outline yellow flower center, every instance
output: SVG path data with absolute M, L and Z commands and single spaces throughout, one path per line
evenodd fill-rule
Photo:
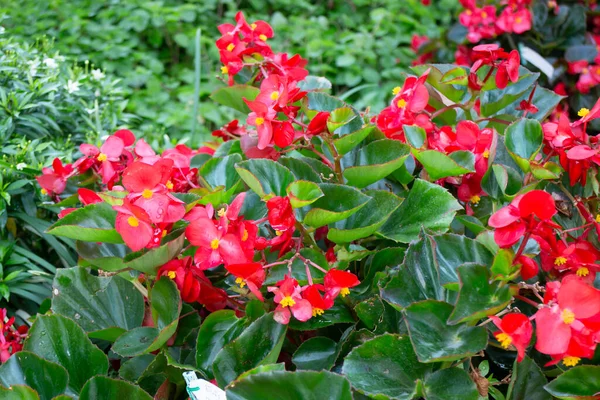
M 512 338 L 507 334 L 502 332 L 495 335 L 496 339 L 500 342 L 500 344 L 504 349 L 508 349 L 508 348 L 512 343 Z
M 268 39 L 266 35 L 262 34 L 260 36 L 259 34 L 259 39 L 264 42 L 268 40 L 266 39 Z
M 290 296 L 286 296 L 281 300 L 280 305 L 283 307 L 293 307 L 296 303 L 292 297 Z
M 561 314 L 561 317 L 564 323 L 568 325 L 572 324 L 575 320 L 575 315 L 572 311 L 568 309 L 564 309 Z
M 227 46 L 226 50 L 230 52 L 234 50 L 235 46 L 233 43 L 231 43 Z
M 101 162 L 102 162 L 106 161 L 108 157 L 107 156 L 106 154 L 102 153 L 101 153 L 97 156 L 97 160 Z
M 273 91 L 275 92 L 272 92 L 270 96 L 271 100 L 277 100 L 279 97 L 279 92 L 277 91 Z
M 167 234 L 168 233 L 167 230 L 163 230 L 161 234 L 161 237 L 164 238 Z
M 222 66 L 221 69 L 221 73 L 224 74 L 228 74 L 229 70 L 228 72 L 228 67 L 226 66 Z
M 340 290 L 340 294 L 343 298 L 344 297 L 349 294 L 350 294 L 350 292 L 348 288 L 343 288 Z
M 579 267 L 576 272 L 576 275 L 580 277 L 584 277 L 588 275 L 589 273 L 589 272 L 588 268 L 584 267 Z
M 129 216 L 127 220 L 128 224 L 132 227 L 138 227 L 139 225 L 139 221 L 136 217 L 132 216 Z
M 524 20 L 520 17 L 516 17 L 518 18 L 515 18 L 515 22 L 518 23 L 520 23 Z M 484 12 L 483 14 L 485 14 Z
M 281 236 L 283 233 L 283 231 L 276 230 L 275 232 L 276 236 Z
M 468 15 L 472 15 L 472 11 L 469 9 L 467 10 L 466 11 L 467 16 Z
M 210 245 L 211 249 L 215 250 L 219 248 L 219 239 L 215 238 L 210 243 Z
M 583 117 L 587 116 L 590 112 L 590 110 L 586 108 L 581 108 L 578 112 L 578 116 Z
M 313 317 L 319 316 L 323 314 L 324 312 L 324 310 L 319 308 L 314 308 L 313 307 L 312 312 Z
M 48 193 L 48 191 L 46 189 L 42 188 L 41 190 L 41 194 L 43 195 L 47 195 Z
M 407 103 L 404 99 L 400 99 L 399 101 L 398 99 L 397 106 L 399 108 L 403 108 L 405 107 Z
M 477 205 L 480 201 L 481 199 L 479 195 L 475 195 L 471 197 L 470 200 L 471 203 Z
M 555 259 L 554 264 L 557 266 L 561 266 L 565 264 L 566 264 L 567 260 L 565 257 L 560 256 Z
M 152 191 L 148 189 L 144 189 L 142 193 L 142 197 L 146 199 L 148 199 L 152 198 L 153 194 L 153 192 Z
M 167 276 L 171 279 L 175 279 L 176 277 L 177 276 L 175 271 L 169 271 L 167 274 Z
M 265 120 L 263 119 L 265 118 L 259 117 L 257 118 L 256 118 L 255 122 L 256 126 L 259 126 L 263 124 Z
M 481 15 L 481 17 L 485 19 L 486 17 L 487 19 L 488 15 L 486 12 L 482 12 Z M 516 19 L 519 20 L 519 18 Z M 516 21 L 519 22 L 521 21 Z
M 166 186 L 168 190 L 172 190 L 174 186 L 172 182 L 170 180 L 166 182 L 165 186 Z
M 579 357 L 567 356 L 565 357 L 564 357 L 562 361 L 565 366 L 570 367 L 576 366 L 579 363 L 580 359 Z
M 589 69 L 587 68 L 583 68 L 582 70 L 582 74 L 587 74 L 589 71 Z M 585 113 L 584 117 L 586 115 L 587 115 L 588 112 L 589 114 L 589 110 L 584 108 L 585 109 L 581 109 L 583 110 L 587 110 L 587 113 Z M 581 110 L 579 111 L 581 112 Z M 580 116 L 582 116 L 581 114 Z
M 237 279 L 236 277 L 235 283 L 239 285 L 241 287 L 239 288 L 243 288 L 246 284 L 244 280 L 242 279 L 244 278 L 239 277 Z
M 600 214 L 597 214 L 595 218 L 595 221 L 598 223 L 600 223 Z
M 250 24 L 251 29 L 254 30 L 256 29 L 257 25 L 256 23 L 251 23 L 253 24 Z
M 248 231 L 245 229 L 244 229 L 241 239 L 244 242 L 248 239 L 249 235 Z
M 221 208 L 217 213 L 218 216 L 221 217 L 225 216 L 226 212 L 224 208 Z
M 401 88 L 402 87 L 397 86 L 393 88 L 392 93 L 395 95 L 397 95 L 399 92 L 400 94 Z
M 489 159 L 490 154 L 489 150 L 485 150 L 482 155 L 483 157 L 487 159 L 488 157 Z

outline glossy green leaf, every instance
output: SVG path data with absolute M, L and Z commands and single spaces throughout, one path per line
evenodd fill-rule
M 415 157 L 423 166 L 432 180 L 436 180 L 451 176 L 459 176 L 467 173 L 474 172 L 474 164 L 475 158 L 474 154 L 469 152 L 457 151 L 448 155 L 435 150 L 427 150 L 423 151 L 413 150 L 413 154 Z
M 390 217 L 386 223 L 378 230 L 378 234 L 386 238 L 399 242 L 408 243 L 417 238 L 421 229 L 424 228 L 436 232 L 443 232 L 447 230 L 456 212 L 462 208 L 455 198 L 445 189 L 438 185 L 420 179 L 416 179 L 407 197 L 400 206 Z
M 513 265 L 513 255 L 511 251 L 507 249 L 501 249 L 495 254 L 494 261 L 491 267 L 491 273 L 500 279 L 507 278 L 512 272 L 514 268 Z
M 424 129 L 416 125 L 404 125 L 403 130 L 406 138 L 409 144 L 413 147 L 419 149 L 424 145 L 426 138 L 426 133 Z
M 548 382 L 541 369 L 531 358 L 526 355 L 520 363 L 515 360 L 512 371 L 512 376 L 506 399 L 509 400 L 551 400 L 552 396 L 543 389 Z
M 521 67 L 519 71 L 519 79 L 516 83 L 509 82 L 505 89 L 498 89 L 495 84 L 495 75 L 489 80 L 484 88 L 480 97 L 481 106 L 480 104 L 481 115 L 485 117 L 490 117 L 499 114 L 500 112 L 505 113 L 508 106 L 517 107 L 519 103 L 517 100 L 523 95 L 530 92 L 540 73 L 532 73 L 525 68 Z
M 285 363 L 281 362 L 282 363 L 272 364 L 262 365 L 245 372 L 238 377 L 238 381 L 239 380 L 243 379 L 249 376 L 264 373 L 274 371 L 285 371 Z
M 301 90 L 306 91 L 322 91 L 327 90 L 332 88 L 331 82 L 327 79 L 321 76 L 308 75 L 303 81 L 298 82 L 298 86 Z
M 422 364 L 418 360 L 408 336 L 402 336 L 386 334 L 368 341 L 354 348 L 346 357 L 343 365 L 342 372 L 348 379 L 354 388 L 370 397 L 381 399 L 387 398 L 405 400 L 413 399 L 417 394 L 417 382 L 432 371 L 433 366 L 429 364 Z
M 14 385 L 9 388 L 5 388 L 0 385 L 0 397 L 4 400 L 40 400 L 40 398 L 34 389 L 27 386 L 19 385 Z
M 487 266 L 472 264 L 467 264 L 458 267 L 458 271 L 460 282 L 460 290 L 455 308 L 448 320 L 449 325 L 469 321 L 475 321 L 490 315 L 496 314 L 507 306 L 513 298 L 508 286 L 497 281 L 490 283 L 490 272 Z
M 307 340 L 300 345 L 293 355 L 292 361 L 299 370 L 314 370 L 318 371 L 323 370 L 330 370 L 334 364 L 338 354 L 337 343 L 330 338 L 320 336 L 322 337 L 315 337 Z
M 92 377 L 96 375 L 105 375 L 108 371 L 108 359 L 104 352 L 94 346 L 81 327 L 71 320 L 59 315 L 38 315 L 30 330 L 23 349 L 31 352 L 52 362 L 58 363 L 66 369 L 69 375 L 69 388 L 78 394 L 85 383 Z
M 159 330 L 154 327 L 138 327 L 125 332 L 116 339 L 112 347 L 112 351 L 124 357 L 133 357 L 141 355 L 148 352 L 149 346 L 158 338 Z
M 339 154 L 343 156 L 349 152 L 362 142 L 372 131 L 375 127 L 372 125 L 368 125 L 358 130 L 344 135 L 334 140 L 334 144 Z
M 347 124 L 355 118 L 357 117 L 353 110 L 349 107 L 343 107 L 335 109 L 331 112 L 327 121 L 327 127 L 330 132 L 334 132 L 342 126 Z
M 225 386 L 234 380 L 242 373 L 261 364 L 270 364 L 276 362 L 284 340 L 287 327 L 277 322 L 273 319 L 273 313 L 268 313 L 255 321 L 243 331 L 241 335 L 225 346 L 216 356 L 213 365 L 213 369 L 214 375 L 219 385 Z
M 300 208 L 311 204 L 324 195 L 317 183 L 308 181 L 298 180 L 289 184 L 286 190 L 286 192 L 293 208 Z
M 426 378 L 424 385 L 424 396 L 426 400 L 479 400 L 479 393 L 475 384 L 471 379 L 466 371 L 459 368 L 453 367 L 440 370 L 435 372 Z
M 143 355 L 137 356 L 129 359 L 122 363 L 119 369 L 119 377 L 125 380 L 132 382 L 137 382 L 144 372 L 155 358 L 156 356 L 152 354 L 145 354 Z
M 297 180 L 301 180 L 313 182 L 318 183 L 323 182 L 317 171 L 309 164 L 305 161 L 301 159 L 289 157 L 282 157 L 277 161 L 290 170 Z
M 400 205 L 402 200 L 395 195 L 387 191 L 379 190 L 372 190 L 365 193 L 372 198 L 361 209 L 346 219 L 336 222 L 330 226 L 327 236 L 328 239 L 336 243 L 346 243 L 370 236 L 386 222 L 389 217 Z
M 349 308 L 338 301 L 332 308 L 325 310 L 324 314 L 312 318 L 305 322 L 301 322 L 295 319 L 292 319 L 289 324 L 291 329 L 303 331 L 311 331 L 337 324 L 352 324 L 356 322 Z
M 247 185 L 257 194 L 262 198 L 270 195 L 281 196 L 285 196 L 288 185 L 294 181 L 294 176 L 286 167 L 274 161 L 266 159 L 251 159 L 237 164 L 235 168 L 238 173 Z
M 475 354 L 487 347 L 487 333 L 485 327 L 471 327 L 464 324 L 451 326 L 446 323 L 454 307 L 444 302 L 433 300 L 426 300 L 415 303 L 405 308 L 406 322 L 411 340 L 419 360 L 426 363 L 442 361 L 455 361 Z
M 384 178 L 403 165 L 405 160 L 409 155 L 409 147 L 406 145 L 396 140 L 382 139 L 370 143 L 362 148 L 358 154 L 358 158 L 354 164 L 344 169 L 343 174 L 349 185 L 359 188 L 363 188 Z
M 220 104 L 234 109 L 246 114 L 247 114 L 251 111 L 243 100 L 244 99 L 252 101 L 257 97 L 260 91 L 259 88 L 248 85 L 234 85 L 232 86 L 225 86 L 218 89 L 210 95 L 211 99 Z
M 411 67 L 412 70 L 419 75 L 423 74 L 426 70 L 430 70 L 426 81 L 434 88 L 446 97 L 454 102 L 460 102 L 467 93 L 467 88 L 458 86 L 451 83 L 443 83 L 445 74 L 450 72 L 456 70 L 457 66 L 452 64 L 424 64 Z
M 230 310 L 220 310 L 210 314 L 203 322 L 199 330 L 196 347 L 196 366 L 201 370 L 210 378 L 214 378 L 212 367 L 215 358 L 219 352 L 223 347 L 241 334 L 244 328 L 244 320 L 236 317 L 234 311 Z
M 553 396 L 560 399 L 595 399 L 600 391 L 600 366 L 585 365 L 581 365 L 568 370 L 546 385 L 545 389 Z
M 25 385 L 30 387 L 36 391 L 41 400 L 49 400 L 65 392 L 68 382 L 68 375 L 66 369 L 60 365 L 46 360 L 30 352 L 22 351 L 14 354 L 4 363 L 0 365 L 0 384 L 7 388 L 16 385 Z
M 182 305 L 179 290 L 174 282 L 166 276 L 162 276 L 155 284 L 149 294 L 152 316 L 155 325 L 160 331 L 158 336 L 154 343 L 149 347 L 148 352 L 153 351 L 159 348 L 176 332 Z
M 108 203 L 102 202 L 85 206 L 70 213 L 58 221 L 48 229 L 48 233 L 73 239 L 90 242 L 117 243 L 123 243 L 121 236 L 114 228 L 116 213 Z
M 310 371 L 271 371 L 251 375 L 236 381 L 227 388 L 226 392 L 228 400 L 254 400 L 263 399 L 292 400 L 321 400 L 325 399 L 348 400 L 353 399 L 349 382 L 343 376 L 325 371 L 320 372 Z
M 86 383 L 81 392 L 79 399 L 82 400 L 106 400 L 111 399 L 144 400 L 152 400 L 152 397 L 146 392 L 139 387 L 125 381 L 116 379 L 113 379 L 106 376 L 95 376 Z
M 220 186 L 224 187 L 226 190 L 235 189 L 240 179 L 234 168 L 236 163 L 240 162 L 243 158 L 238 154 L 234 154 L 222 157 L 214 157 L 208 160 L 199 170 L 199 175 L 214 189 Z
M 370 199 L 370 197 L 362 193 L 353 187 L 335 184 L 324 183 L 319 185 L 324 195 L 311 205 L 303 220 L 305 224 L 316 228 L 330 224 L 347 218 L 365 206 Z
M 507 127 L 505 134 L 505 143 L 508 150 L 514 155 L 526 160 L 532 159 L 540 151 L 543 141 L 543 136 L 541 124 L 537 120 L 527 119 L 520 119 Z
M 64 269 L 59 269 L 54 280 L 53 287 L 52 310 L 56 313 L 74 319 L 91 337 L 113 341 L 121 334 L 130 329 L 141 326 L 144 315 L 144 299 L 140 292 L 128 281 L 118 276 L 106 277 L 96 277 L 80 267 Z

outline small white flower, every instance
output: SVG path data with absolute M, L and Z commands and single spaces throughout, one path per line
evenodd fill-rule
M 5 33 L 6 29 L 2 26 L 0 26 L 0 34 L 1 34 Z
M 29 72 L 32 76 L 36 74 L 37 72 L 37 70 L 40 65 L 40 62 L 37 58 L 33 60 L 30 60 L 27 62 L 29 66 Z
M 94 113 L 95 109 L 91 108 L 86 108 L 87 113 L 90 114 Z
M 91 73 L 93 78 L 93 79 L 98 81 L 104 78 L 105 76 L 105 74 L 99 69 L 92 69 Z
M 45 58 L 43 61 L 43 62 L 46 66 L 47 67 L 51 69 L 54 69 L 58 67 L 58 64 L 54 58 Z
M 66 86 L 66 90 L 67 89 L 69 93 L 73 93 L 78 91 L 79 89 L 79 82 L 77 81 L 68 80 L 68 82 Z
M 20 163 L 16 165 L 16 169 L 20 171 L 27 167 L 27 164 L 25 163 Z

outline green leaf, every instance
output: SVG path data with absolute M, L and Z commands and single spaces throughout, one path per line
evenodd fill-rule
M 130 329 L 141 326 L 144 316 L 144 299 L 140 292 L 128 281 L 118 276 L 106 277 L 95 277 L 81 267 L 75 267 L 66 269 L 59 269 L 54 280 L 53 287 L 52 310 L 56 313 L 74 319 L 91 337 L 113 341 L 121 334 Z
M 306 214 L 303 220 L 305 224 L 316 228 L 330 224 L 347 218 L 365 206 L 371 198 L 352 187 L 343 185 L 324 183 L 319 185 L 324 195 L 312 204 L 310 209 Z
M 179 290 L 174 282 L 167 277 L 163 276 L 156 282 L 149 294 L 150 306 L 155 326 L 160 330 L 158 337 L 148 350 L 148 352 L 153 351 L 159 348 L 176 332 L 182 305 Z
M 510 275 L 513 269 L 513 255 L 511 251 L 507 249 L 499 249 L 495 257 L 494 261 L 491 267 L 491 271 L 494 276 L 501 279 L 506 278 Z
M 285 157 L 281 157 L 278 161 L 283 165 L 290 170 L 297 180 L 312 181 L 310 182 L 321 183 L 322 181 L 317 172 L 308 163 L 302 160 L 297 158 Z
M 445 79 L 446 74 L 456 70 L 457 66 L 452 64 L 424 64 L 411 67 L 412 70 L 421 76 L 428 68 L 430 71 L 426 82 L 446 97 L 454 102 L 460 102 L 467 93 L 467 88 L 452 84 L 453 83 L 442 83 Z
M 543 144 L 543 136 L 541 124 L 537 120 L 527 119 L 520 119 L 508 126 L 505 133 L 505 145 L 519 166 L 526 171 L 529 170 L 524 168 L 524 161 L 533 159 L 537 155 Z
M 335 109 L 331 112 L 327 121 L 327 126 L 328 130 L 332 133 L 342 126 L 347 124 L 355 118 L 357 117 L 353 110 L 349 107 L 343 107 Z
M 440 370 L 427 377 L 424 386 L 424 397 L 428 400 L 478 400 L 479 394 L 476 385 L 471 379 L 466 371 L 455 367 Z
M 225 190 L 229 191 L 236 188 L 240 180 L 239 176 L 234 169 L 236 163 L 240 162 L 243 158 L 238 154 L 234 154 L 222 157 L 214 157 L 208 160 L 199 170 L 199 175 L 214 189 L 221 186 L 225 188 Z
M 407 243 L 417 238 L 422 227 L 437 232 L 444 232 L 449 228 L 456 211 L 462 208 L 455 198 L 443 187 L 417 178 L 407 197 L 396 211 L 391 215 L 386 223 L 376 232 L 384 237 L 398 242 Z
M 486 191 L 492 198 L 502 200 L 506 195 L 511 196 L 521 189 L 522 185 L 522 178 L 516 170 L 509 166 L 498 164 L 493 164 L 491 168 L 488 169 L 482 180 L 482 189 Z
M 337 343 L 328 337 L 314 337 L 302 343 L 293 355 L 292 361 L 299 370 L 314 370 L 318 371 L 323 370 L 330 370 L 334 364 L 338 354 Z
M 39 400 L 40 398 L 36 392 L 31 388 L 27 386 L 18 385 L 14 385 L 9 388 L 5 388 L 0 385 L 0 397 L 4 400 Z
M 281 196 L 285 196 L 288 185 L 294 181 L 294 176 L 286 167 L 274 161 L 266 159 L 251 159 L 237 164 L 235 168 L 238 173 L 247 185 L 258 195 L 263 198 L 269 195 Z
M 321 91 L 331 89 L 332 85 L 330 81 L 324 77 L 318 76 L 309 75 L 302 81 L 298 82 L 298 86 L 301 90 L 306 91 Z
M 251 111 L 243 100 L 244 99 L 252 101 L 257 97 L 260 92 L 259 88 L 248 85 L 235 85 L 222 87 L 211 94 L 211 99 L 218 103 L 242 112 L 243 114 L 247 114 Z
M 487 316 L 495 314 L 503 309 L 513 300 L 508 286 L 499 282 L 489 282 L 490 274 L 488 267 L 474 264 L 468 264 L 457 267 L 460 281 L 460 290 L 455 308 L 448 320 L 449 325 L 469 321 L 478 320 Z
M 519 104 L 518 99 L 527 92 L 528 94 L 539 76 L 539 73 L 532 73 L 525 68 L 521 67 L 519 71 L 519 80 L 514 83 L 510 82 L 505 89 L 497 89 L 494 79 L 489 79 L 487 85 L 483 89 L 480 98 L 481 104 L 480 108 L 482 117 L 490 117 L 499 114 L 502 110 L 502 113 L 506 113 L 508 105 L 514 108 Z
M 338 302 L 332 308 L 325 310 L 324 314 L 312 318 L 305 322 L 301 322 L 295 319 L 292 319 L 289 324 L 291 329 L 302 331 L 310 331 L 319 329 L 333 325 L 346 323 L 347 324 L 352 324 L 356 322 L 352 314 L 350 309 L 346 306 Z
M 132 382 L 137 382 L 144 372 L 152 362 L 156 356 L 152 354 L 146 354 L 134 357 L 122 363 L 119 369 L 119 377 L 125 380 Z
M 310 371 L 271 371 L 251 375 L 236 381 L 226 389 L 227 400 L 254 400 L 263 399 L 292 400 L 321 400 L 325 399 L 346 400 L 353 400 L 350 385 L 346 379 L 340 375 L 325 371 L 320 372 Z
M 50 234 L 90 242 L 117 243 L 124 243 L 119 233 L 115 230 L 114 226 L 117 213 L 111 206 L 104 202 L 87 205 L 70 213 L 50 227 L 47 232 Z
M 88 381 L 83 388 L 79 397 L 80 400 L 120 399 L 135 400 L 152 400 L 152 397 L 146 392 L 139 387 L 125 381 L 116 379 L 113 379 L 106 376 L 95 376 Z
M 240 336 L 225 346 L 217 355 L 213 364 L 213 371 L 216 379 L 220 386 L 225 386 L 234 380 L 242 373 L 259 365 L 275 363 L 276 362 L 284 340 L 287 327 L 277 322 L 273 319 L 273 314 L 269 313 L 256 320 L 248 327 L 243 332 Z
M 354 388 L 370 397 L 381 399 L 387 398 L 409 400 L 417 395 L 417 382 L 432 371 L 432 365 L 419 363 L 408 336 L 402 336 L 386 334 L 368 341 L 354 348 L 344 360 L 342 372 L 348 379 Z
M 317 183 L 308 181 L 298 180 L 297 181 L 290 183 L 286 189 L 286 192 L 290 200 L 292 207 L 296 208 L 300 208 L 311 204 L 324 195 Z
M 459 176 L 467 173 L 474 172 L 474 165 L 475 157 L 473 153 L 464 151 L 457 151 L 450 154 L 449 156 L 436 150 L 427 150 L 423 151 L 413 150 L 413 154 L 415 157 L 423 166 L 432 180 L 436 180 L 451 176 Z
M 361 321 L 368 329 L 373 330 L 378 323 L 382 322 L 384 312 L 385 308 L 381 300 L 378 296 L 374 296 L 357 304 L 354 309 L 355 313 Z
M 600 366 L 582 365 L 573 368 L 565 372 L 543 387 L 553 396 L 560 399 L 594 399 L 600 391 Z
M 66 369 L 60 365 L 43 359 L 32 353 L 25 351 L 21 351 L 14 354 L 4 363 L 0 367 L 0 384 L 6 387 L 10 387 L 16 385 L 24 385 L 29 386 L 35 390 L 39 396 L 41 400 L 49 400 L 65 392 L 69 378 Z
M 108 359 L 103 351 L 94 346 L 81 327 L 71 320 L 59 315 L 38 315 L 30 330 L 23 349 L 31 352 L 52 362 L 58 363 L 66 369 L 69 375 L 69 388 L 78 394 L 85 383 L 95 375 L 105 375 L 108 371 Z
M 409 155 L 409 147 L 399 141 L 387 139 L 382 139 L 370 143 L 362 148 L 358 154 L 358 158 L 354 164 L 344 169 L 343 174 L 349 185 L 359 188 L 363 188 L 384 178 L 402 166 Z
M 112 347 L 112 351 L 124 357 L 132 357 L 147 353 L 150 345 L 158 338 L 159 331 L 156 327 L 146 327 L 142 326 L 128 331 L 119 336 L 115 341 Z
M 336 243 L 346 243 L 370 236 L 386 222 L 389 217 L 400 205 L 402 200 L 395 195 L 387 191 L 379 190 L 372 190 L 365 193 L 372 198 L 361 209 L 346 219 L 334 223 L 328 230 L 327 238 Z
M 406 138 L 409 144 L 413 147 L 419 149 L 424 145 L 426 138 L 426 133 L 424 129 L 416 125 L 403 125 L 403 129 Z
M 234 311 L 230 310 L 219 310 L 208 315 L 201 326 L 198 335 L 196 347 L 196 366 L 205 373 L 209 379 L 214 378 L 212 367 L 215 358 L 219 352 L 223 347 L 241 334 L 244 328 L 244 320 L 236 317 Z
M 406 321 L 411 341 L 414 346 L 419 361 L 428 363 L 442 361 L 453 361 L 475 355 L 487 346 L 487 333 L 485 327 L 471 327 L 463 324 L 450 326 L 446 322 L 453 310 L 453 306 L 444 302 L 432 300 L 427 300 L 415 303 L 405 308 Z
M 371 133 L 375 126 L 371 125 L 368 125 L 354 132 L 346 134 L 334 140 L 334 144 L 337 150 L 339 155 L 343 156 L 349 152 L 358 145 Z
M 507 400 L 551 400 L 552 396 L 544 390 L 544 385 L 547 385 L 547 380 L 539 366 L 526 355 L 520 363 L 515 360 L 512 371 L 512 376 L 507 395 Z
M 274 371 L 285 371 L 285 363 L 281 362 L 282 363 L 272 364 L 262 365 L 245 372 L 238 377 L 238 381 L 239 380 L 243 379 L 251 375 L 253 375 Z

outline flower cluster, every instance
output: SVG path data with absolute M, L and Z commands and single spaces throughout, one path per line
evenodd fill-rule
M 0 363 L 4 363 L 11 355 L 21 350 L 23 346 L 23 342 L 28 333 L 28 326 L 24 325 L 17 327 L 14 326 L 15 317 L 7 318 L 7 309 L 0 309 Z
M 467 39 L 472 43 L 476 43 L 483 39 L 492 39 L 503 33 L 515 33 L 520 34 L 531 29 L 532 23 L 532 17 L 529 8 L 531 0 L 508 0 L 503 2 L 504 7 L 499 12 L 499 8 L 493 5 L 485 5 L 481 8 L 477 6 L 477 0 L 460 0 L 460 2 L 465 9 L 459 16 L 460 23 L 468 29 Z

